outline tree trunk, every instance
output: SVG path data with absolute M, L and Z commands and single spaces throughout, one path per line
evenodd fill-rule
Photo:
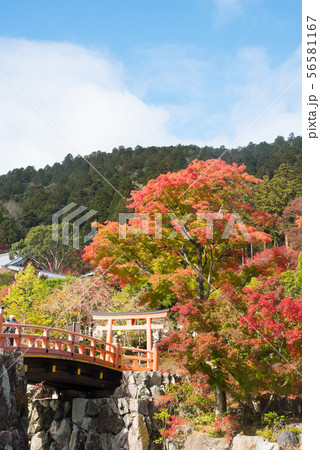
M 203 272 L 202 253 L 202 249 L 200 246 L 196 246 L 197 258 L 198 272 L 197 283 L 198 281 L 199 296 L 201 300 L 205 300 L 205 292 L 204 279 Z
M 260 399 L 252 399 L 252 406 L 254 413 L 257 413 L 261 414 L 261 410 L 262 410 L 261 406 L 261 402 Z
M 289 247 L 287 234 L 285 234 L 285 245 L 288 250 Z
M 216 387 L 215 392 L 215 403 L 216 403 L 215 407 L 215 411 L 216 415 L 221 415 L 227 412 L 226 392 L 221 390 L 219 389 L 221 388 Z

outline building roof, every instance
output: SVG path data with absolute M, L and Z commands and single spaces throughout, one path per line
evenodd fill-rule
M 13 266 L 20 267 L 21 265 L 27 258 L 23 257 L 17 257 L 11 260 L 9 258 L 8 262 L 4 267 L 12 268 L 10 267 Z M 9 255 L 8 253 L 7 255 Z
M 9 253 L 2 253 L 4 254 L 0 254 L 0 268 L 3 267 L 7 266 L 6 265 L 11 263 L 11 261 L 9 257 Z
M 45 277 L 49 279 L 66 278 L 66 275 L 54 273 L 42 270 L 41 269 L 38 273 L 38 276 L 41 277 Z

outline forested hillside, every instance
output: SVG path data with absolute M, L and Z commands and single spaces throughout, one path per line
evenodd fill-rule
M 132 189 L 138 189 L 149 180 L 157 177 L 163 173 L 172 172 L 183 169 L 194 159 L 205 160 L 219 157 L 226 148 L 200 147 L 194 145 L 180 145 L 168 147 L 128 148 L 120 147 L 109 153 L 98 151 L 86 156 L 87 161 L 79 156 L 67 155 L 63 162 L 37 170 L 31 167 L 16 169 L 0 177 L 0 243 L 8 247 L 13 243 L 26 236 L 28 230 L 39 225 L 49 225 L 52 220 L 52 214 L 72 201 L 98 211 L 96 219 L 101 223 L 108 219 L 116 219 L 119 212 L 124 211 L 126 202 L 94 169 L 95 167 L 126 199 Z M 264 142 L 226 151 L 221 158 L 228 163 L 246 164 L 247 172 L 259 178 L 265 178 L 256 193 L 256 202 L 259 209 L 281 214 L 285 206 L 301 194 L 301 156 L 302 142 L 301 137 L 294 137 L 292 133 L 287 140 L 280 136 L 271 144 Z M 277 201 L 275 206 L 272 193 L 276 193 Z

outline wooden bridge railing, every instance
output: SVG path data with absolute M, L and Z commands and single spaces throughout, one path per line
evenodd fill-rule
M 116 342 L 112 343 L 78 333 L 56 328 L 51 328 L 29 324 L 22 324 L 4 323 L 0 314 L 0 347 L 10 352 L 18 348 L 28 356 L 43 356 L 61 358 L 71 358 L 78 361 L 85 361 L 120 370 L 128 370 L 143 371 L 158 370 L 158 352 L 156 346 L 151 350 L 146 350 L 134 348 L 122 347 Z M 4 327 L 15 327 L 15 333 L 3 333 Z

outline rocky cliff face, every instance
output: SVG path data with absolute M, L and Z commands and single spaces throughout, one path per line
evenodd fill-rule
M 18 351 L 9 354 L 0 349 L 0 450 L 26 450 L 29 448 L 26 430 L 28 422 L 28 414 L 26 390 L 26 381 L 22 354 Z

